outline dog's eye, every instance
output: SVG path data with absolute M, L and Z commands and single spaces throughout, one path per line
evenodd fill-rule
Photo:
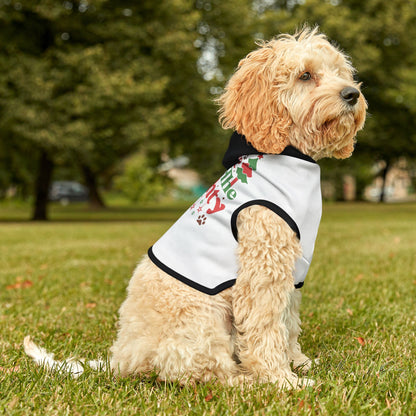
M 298 78 L 303 81 L 307 81 L 311 79 L 312 77 L 310 73 L 309 72 L 305 72 Z

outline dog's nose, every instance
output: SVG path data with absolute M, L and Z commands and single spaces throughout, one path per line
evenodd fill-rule
M 347 102 L 349 105 L 354 106 L 357 102 L 360 95 L 360 91 L 353 87 L 346 87 L 341 90 L 340 94 L 343 100 Z

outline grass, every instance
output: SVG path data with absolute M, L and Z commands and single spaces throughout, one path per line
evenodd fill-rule
M 228 388 L 211 384 L 181 387 L 173 383 L 159 383 L 154 379 L 115 379 L 107 372 L 98 373 L 88 370 L 78 379 L 58 374 L 50 374 L 34 365 L 23 353 L 22 342 L 25 335 L 31 334 L 39 344 L 56 353 L 58 360 L 73 354 L 81 357 L 94 358 L 105 355 L 116 335 L 117 309 L 124 298 L 126 285 L 138 259 L 181 213 L 183 206 L 163 206 L 140 209 L 115 209 L 94 215 L 82 206 L 54 207 L 50 216 L 56 221 L 44 224 L 21 221 L 27 217 L 27 207 L 0 207 L 0 268 L 0 413 L 14 415 L 128 415 L 132 414 L 217 415 L 409 415 L 416 414 L 416 375 L 414 364 L 416 353 L 416 316 L 414 302 L 416 298 L 416 205 L 326 204 L 312 266 L 303 290 L 302 318 L 304 331 L 301 338 L 304 351 L 311 356 L 320 358 L 321 364 L 308 375 L 317 381 L 316 386 L 302 391 L 282 392 L 272 385 L 258 385 L 251 389 Z

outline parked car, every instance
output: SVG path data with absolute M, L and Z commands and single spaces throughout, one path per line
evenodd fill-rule
M 49 193 L 49 200 L 59 202 L 64 205 L 66 205 L 71 202 L 78 202 L 87 201 L 89 193 L 87 188 L 81 184 L 77 182 L 73 181 L 56 181 L 52 183 Z

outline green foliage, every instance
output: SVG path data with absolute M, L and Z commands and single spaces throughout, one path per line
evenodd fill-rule
M 145 202 L 154 201 L 166 196 L 170 183 L 168 178 L 158 173 L 156 168 L 151 166 L 149 162 L 149 158 L 145 155 L 138 153 L 125 160 L 122 174 L 115 177 L 115 188 L 120 191 L 132 202 Z
M 200 15 L 197 27 L 197 38 L 195 44 L 197 48 L 198 68 L 204 82 L 200 84 L 190 83 L 189 78 L 184 85 L 190 85 L 184 92 L 181 99 L 187 99 L 186 114 L 187 122 L 177 129 L 172 137 L 174 142 L 180 145 L 177 153 L 184 153 L 190 157 L 191 165 L 197 169 L 206 183 L 210 183 L 218 177 L 222 170 L 222 158 L 227 146 L 231 132 L 222 130 L 218 123 L 217 111 L 218 107 L 214 104 L 214 100 L 222 90 L 226 81 L 238 65 L 238 61 L 242 58 L 255 46 L 253 36 L 253 13 L 250 0 L 197 0 L 194 4 Z M 196 98 L 195 102 L 190 101 L 188 94 L 190 90 Z
M 204 81 L 205 69 L 198 63 L 202 52 L 207 52 L 210 45 L 214 45 L 213 54 L 221 68 L 217 71 L 228 75 L 238 59 L 246 52 L 250 33 L 250 11 L 247 1 L 242 8 L 239 1 L 228 2 L 179 0 L 114 2 L 103 0 L 91 4 L 83 1 L 52 2 L 48 0 L 0 3 L 0 40 L 4 46 L 0 54 L 0 137 L 10 136 L 29 147 L 45 149 L 57 164 L 85 164 L 96 174 L 110 179 L 123 157 L 140 150 L 155 153 L 165 151 L 173 156 L 184 153 L 190 155 L 193 165 L 198 166 L 210 179 L 216 175 L 229 134 L 221 131 L 217 125 L 216 108 L 212 101 L 212 88 L 218 89 L 219 80 Z M 8 147 L 8 151 L 16 152 L 15 147 Z M 12 179 L 4 175 L 4 183 Z
M 27 157 L 37 151 L 30 143 L 26 143 L 19 140 L 15 140 L 15 137 L 8 132 L 2 132 L 0 131 L 0 199 L 6 195 L 6 191 L 11 184 L 16 190 L 19 197 L 26 198 L 30 193 L 29 187 L 33 182 L 33 173 L 35 169 L 34 159 Z
M 0 123 L 21 140 L 32 142 L 53 154 L 58 151 L 61 156 L 74 153 L 81 162 L 100 172 L 112 167 L 122 157 L 141 145 L 158 142 L 164 133 L 183 122 L 183 111 L 171 104 L 161 102 L 170 77 L 157 60 L 145 53 L 145 45 L 139 51 L 134 45 L 142 38 L 151 38 L 152 21 L 149 16 L 143 26 L 143 7 L 127 1 L 123 7 L 133 7 L 128 9 L 113 6 L 106 0 L 86 9 L 80 8 L 83 3 L 67 2 L 49 11 L 49 1 L 39 2 L 26 2 L 19 12 L 13 5 L 3 7 L 4 38 L 12 36 L 13 41 L 7 40 L 2 62 L 2 84 L 6 92 L 1 98 L 0 104 L 4 109 Z M 167 26 L 182 33 L 183 24 L 175 28 L 175 9 L 165 17 Z M 13 36 L 19 31 L 22 22 L 28 27 L 18 37 Z M 35 43 L 36 47 L 28 49 L 28 43 Z M 14 10 L 10 16 L 5 13 Z
M 230 132 L 224 132 L 218 125 L 214 99 L 242 57 L 254 47 L 254 39 L 271 37 L 282 32 L 291 32 L 305 23 L 317 24 L 351 56 L 369 104 L 370 115 L 364 132 L 359 135 L 360 146 L 356 153 L 370 161 L 381 158 L 393 160 L 402 155 L 412 158 L 416 157 L 416 86 L 413 75 L 416 59 L 413 41 L 416 36 L 416 2 L 399 0 L 290 1 L 286 0 L 206 0 L 120 1 L 100 0 L 92 3 L 81 0 L 58 2 L 47 0 L 0 1 L 0 105 L 0 187 L 5 188 L 9 183 L 31 185 L 34 160 L 45 149 L 56 165 L 87 165 L 91 171 L 109 183 L 123 158 L 139 151 L 155 154 L 168 153 L 171 157 L 186 153 L 208 183 L 218 176 Z

